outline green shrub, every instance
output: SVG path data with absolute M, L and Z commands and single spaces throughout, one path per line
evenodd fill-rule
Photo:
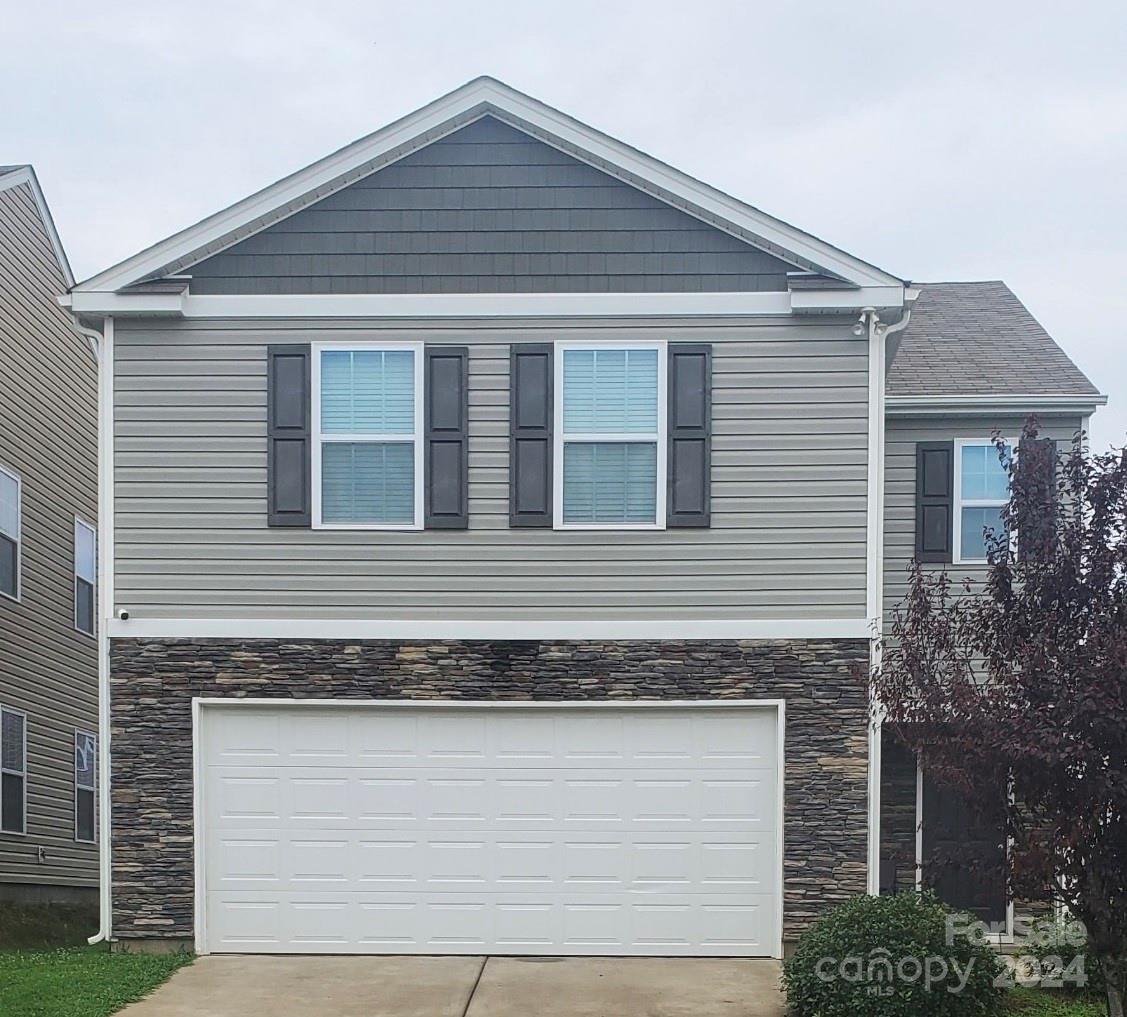
M 1080 922 L 1043 920 L 1034 924 L 1028 940 L 1020 944 L 1019 954 L 1037 959 L 1038 965 L 1029 974 L 1040 977 L 1042 987 L 1068 990 L 1101 997 L 1106 994 L 1106 986 L 1096 958 L 1088 951 L 1086 934 Z
M 990 1017 L 1001 1012 L 1004 990 L 994 982 L 1000 968 L 996 953 L 987 945 L 970 939 L 962 931 L 971 921 L 965 916 L 949 925 L 950 911 L 932 895 L 911 893 L 884 897 L 861 896 L 831 910 L 802 936 L 784 970 L 784 985 L 794 1017 Z

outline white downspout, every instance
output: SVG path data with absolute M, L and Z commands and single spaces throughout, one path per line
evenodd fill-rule
M 110 844 L 111 813 L 110 798 L 110 750 L 109 641 L 108 624 L 113 605 L 112 560 L 113 497 L 112 480 L 113 448 L 113 318 L 104 319 L 102 334 L 78 324 L 79 330 L 90 339 L 98 362 L 98 615 L 97 631 L 98 653 L 98 810 L 99 832 L 99 929 L 87 942 L 93 944 L 109 940 L 112 932 Z
M 868 501 L 867 612 L 870 630 L 870 668 L 877 669 L 881 663 L 883 624 L 885 440 L 885 385 L 887 337 L 904 329 L 910 321 L 911 305 L 906 302 L 901 318 L 892 325 L 882 324 L 875 309 L 866 307 L 854 332 L 862 335 L 867 328 L 869 342 Z M 868 728 L 868 788 L 867 893 L 878 896 L 880 890 L 882 737 L 883 712 L 870 695 L 870 712 Z M 914 300 L 915 293 L 906 288 L 906 301 Z

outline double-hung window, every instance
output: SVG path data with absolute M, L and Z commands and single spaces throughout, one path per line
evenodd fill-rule
M 987 562 L 987 529 L 999 538 L 1005 534 L 1003 511 L 1009 500 L 1009 469 L 1013 454 L 1012 445 L 1006 444 L 1004 455 L 1000 459 L 997 447 L 991 441 L 961 440 L 956 443 L 954 487 L 955 500 L 953 543 L 956 563 Z
M 20 594 L 21 489 L 20 477 L 0 465 L 0 594 L 17 600 Z
M 22 711 L 0 706 L 0 833 L 22 834 L 26 832 L 26 786 L 27 754 L 26 735 L 27 717 Z
M 593 345 L 560 342 L 556 347 L 555 525 L 559 528 L 647 529 L 665 527 L 666 348 L 664 343 Z
M 74 526 L 74 595 L 75 627 L 80 631 L 91 635 L 95 633 L 96 548 L 97 542 L 96 529 L 77 517 Z
M 97 738 L 93 733 L 75 730 L 74 772 L 75 800 L 75 841 L 93 843 L 96 839 L 96 784 Z
M 313 348 L 313 523 L 315 527 L 358 529 L 421 529 L 423 521 L 423 402 L 422 397 L 423 357 L 422 344 L 367 344 L 346 345 L 316 344 Z

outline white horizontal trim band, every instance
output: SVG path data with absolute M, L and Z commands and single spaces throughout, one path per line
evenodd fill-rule
M 1068 394 L 972 394 L 968 395 L 888 395 L 885 401 L 887 414 L 892 415 L 933 414 L 992 411 L 1035 412 L 1039 410 L 1092 412 L 1096 407 L 1107 404 L 1108 396 L 1101 394 L 1084 395 Z
M 469 621 L 344 620 L 296 618 L 261 619 L 203 618 L 140 618 L 123 621 L 115 617 L 106 622 L 110 638 L 348 639 L 475 640 L 533 640 L 540 639 L 579 640 L 669 639 L 692 640 L 727 639 L 868 639 L 872 628 L 865 618 L 708 621 L 691 619 L 600 621 Z
M 132 294 L 75 291 L 67 304 L 75 314 L 128 316 L 137 315 L 194 318 L 253 318 L 274 317 L 297 318 L 391 318 L 598 317 L 668 315 L 702 316 L 781 315 L 854 311 L 866 306 L 900 307 L 900 290 L 891 286 L 835 291 L 831 299 L 812 307 L 793 299 L 804 294 L 787 292 L 585 293 L 244 295 Z
M 782 709 L 785 703 L 782 699 L 698 699 L 524 700 L 394 699 L 313 698 L 291 699 L 253 697 L 241 698 L 197 697 L 192 701 L 207 709 L 220 708 L 265 707 L 286 709 L 317 708 L 350 709 L 452 709 L 463 710 L 526 709 L 547 710 L 556 709 L 571 710 L 640 709 L 677 710 Z

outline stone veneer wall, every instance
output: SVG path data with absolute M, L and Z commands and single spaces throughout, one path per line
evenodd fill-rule
M 239 697 L 490 700 L 786 699 L 786 722 L 784 927 L 789 940 L 828 906 L 865 891 L 867 834 L 867 747 L 865 679 L 869 648 L 865 640 L 721 641 L 337 641 L 339 640 L 113 640 L 111 666 L 113 927 L 117 939 L 191 937 L 193 930 L 192 697 Z

